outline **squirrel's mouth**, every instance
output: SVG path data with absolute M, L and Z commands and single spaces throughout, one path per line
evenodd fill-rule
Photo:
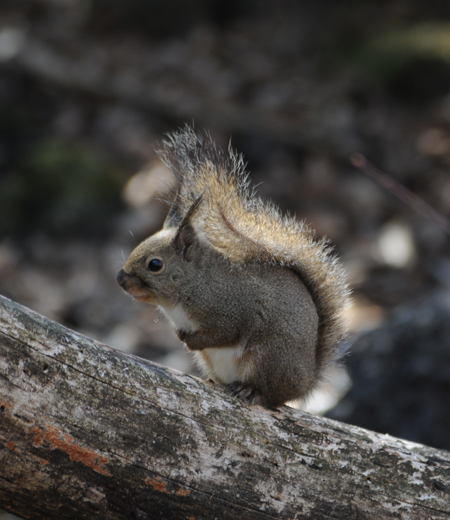
M 156 303 L 154 297 L 150 291 L 146 289 L 144 284 L 137 278 L 127 273 L 122 269 L 117 276 L 117 281 L 120 286 L 129 294 L 138 301 L 154 304 Z
M 140 291 L 127 290 L 128 293 L 136 300 L 140 302 L 145 302 L 153 305 L 157 305 L 158 301 L 151 293 L 147 293 Z
M 152 298 L 151 294 L 136 287 L 129 285 L 131 286 L 123 287 L 125 291 L 129 294 L 136 300 L 142 302 L 154 303 L 154 298 Z
M 135 299 L 139 301 L 145 301 L 149 299 L 147 294 L 141 293 L 135 293 L 132 291 L 128 291 L 130 290 L 126 291 Z

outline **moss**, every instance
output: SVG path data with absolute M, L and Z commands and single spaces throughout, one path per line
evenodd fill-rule
M 360 47 L 353 57 L 353 63 L 370 71 L 384 80 L 391 80 L 397 73 L 398 69 L 410 61 L 416 58 L 446 61 L 450 63 L 450 24 L 434 22 L 400 26 L 382 30 L 373 34 Z
M 18 165 L 15 171 L 11 171 L 0 182 L 0 236 L 9 233 L 25 234 L 38 230 L 42 232 L 59 236 L 68 234 L 81 235 L 103 235 L 109 228 L 112 217 L 118 211 L 120 204 L 120 193 L 126 179 L 118 169 L 107 161 L 98 151 L 56 139 L 51 139 L 40 142 Z

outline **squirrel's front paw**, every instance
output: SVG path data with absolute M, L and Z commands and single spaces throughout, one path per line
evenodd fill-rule
M 177 331 L 176 333 L 180 341 L 185 342 L 186 342 L 187 339 L 189 335 L 189 332 L 185 330 L 180 330 L 182 329 L 178 330 Z
M 232 383 L 227 385 L 227 387 L 231 392 L 235 396 L 239 398 L 245 402 L 250 405 L 264 405 L 262 394 L 251 385 L 237 382 Z
M 192 332 L 189 332 L 185 330 L 178 330 L 177 335 L 180 340 L 185 343 L 189 350 L 193 351 L 196 350 L 201 350 L 207 347 L 209 345 L 205 341 L 204 337 L 196 331 Z

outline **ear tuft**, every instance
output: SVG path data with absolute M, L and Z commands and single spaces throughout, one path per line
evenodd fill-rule
M 192 261 L 199 242 L 195 231 L 193 227 L 189 224 L 185 224 L 180 227 L 175 238 L 175 245 L 177 249 L 182 256 L 183 260 L 188 262 Z
M 181 252 L 183 260 L 190 262 L 193 258 L 193 255 L 199 242 L 194 228 L 191 223 L 192 220 L 202 201 L 203 194 L 201 194 L 190 207 L 187 213 L 183 219 L 179 227 L 174 240 L 175 242 L 175 247 Z

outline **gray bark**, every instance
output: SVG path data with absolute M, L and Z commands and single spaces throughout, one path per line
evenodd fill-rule
M 215 519 L 397 519 L 450 519 L 450 453 L 411 443 L 284 407 L 276 411 L 246 406 L 215 385 L 115 350 L 76 333 L 0 296 L 0 505 L 14 513 L 32 519 Z

